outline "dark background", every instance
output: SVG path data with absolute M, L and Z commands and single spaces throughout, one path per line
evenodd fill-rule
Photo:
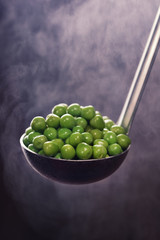
M 0 0 L 0 157 L 0 218 L 2 222 L 0 226 L 0 239 L 33 240 L 51 239 L 60 240 L 66 239 L 89 240 L 121 239 L 126 240 L 160 240 L 160 125 L 159 121 L 160 113 L 159 103 L 160 99 L 159 77 L 160 73 L 160 54 L 158 54 L 134 121 L 130 134 L 132 141 L 131 149 L 126 160 L 119 169 L 110 177 L 96 183 L 81 186 L 69 185 L 51 181 L 42 177 L 31 168 L 27 163 L 20 148 L 19 139 L 25 128 L 29 126 L 31 119 L 37 115 L 46 116 L 55 104 L 62 102 L 70 103 L 77 102 L 83 105 L 93 104 L 103 115 L 107 115 L 116 122 L 119 115 L 145 45 L 159 5 L 159 0 L 128 1 L 124 0 L 116 1 L 66 0 Z

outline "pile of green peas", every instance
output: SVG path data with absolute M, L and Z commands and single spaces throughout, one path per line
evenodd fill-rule
M 92 105 L 85 106 L 81 106 L 77 103 L 70 104 L 69 107 L 66 103 L 61 103 L 54 106 L 50 114 L 47 115 L 46 118 L 39 116 L 34 117 L 31 122 L 29 127 L 25 130 L 25 134 L 23 140 L 25 146 L 32 151 L 44 156 L 53 157 L 57 159 L 99 159 L 117 155 L 122 153 L 130 145 L 131 141 L 125 132 L 125 129 L 121 126 L 116 125 L 115 122 L 106 116 L 102 116 Z

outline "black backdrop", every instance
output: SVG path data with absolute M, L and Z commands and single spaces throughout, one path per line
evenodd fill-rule
M 102 240 L 106 239 L 147 240 L 160 240 L 160 149 L 159 144 L 160 126 L 159 122 L 160 110 L 159 104 L 160 100 L 159 79 L 160 67 L 160 55 L 158 54 L 133 124 L 130 134 L 132 141 L 131 149 L 126 160 L 117 172 L 108 178 L 96 183 L 80 186 L 69 185 L 51 181 L 40 176 L 28 165 L 20 149 L 19 138 L 34 116 L 39 115 L 46 116 L 54 105 L 61 102 L 71 103 L 76 101 L 82 105 L 92 104 L 105 115 L 116 121 L 119 115 L 139 61 L 158 8 L 159 0 L 128 1 L 124 0 L 117 1 L 49 0 L 37 0 L 33 1 L 15 0 L 6 1 L 1 0 L 0 5 L 0 140 L 0 196 L 1 206 L 0 217 L 2 221 L 0 228 L 0 239 L 5 240 L 12 239 L 54 239 L 58 240 L 73 239 Z

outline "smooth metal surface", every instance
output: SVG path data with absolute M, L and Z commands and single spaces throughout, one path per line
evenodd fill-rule
M 23 143 L 24 133 L 20 139 L 21 148 L 28 162 L 34 170 L 46 177 L 50 179 L 65 183 L 74 184 L 83 184 L 95 182 L 103 179 L 107 177 L 117 170 L 124 160 L 127 155 L 129 148 L 121 154 L 114 157 L 112 157 L 101 159 L 76 160 L 54 159 L 56 158 L 43 156 L 33 152 L 26 147 Z
M 160 6 L 159 8 L 155 19 L 145 48 L 138 66 L 132 83 L 127 97 L 123 108 L 119 118 L 117 122 L 117 124 L 124 127 L 128 134 L 132 123 L 139 104 L 145 87 L 147 82 L 156 56 L 159 48 L 160 42 Z
M 129 151 L 130 147 L 122 153 L 118 155 L 107 158 L 101 159 L 75 160 L 55 159 L 55 158 L 43 156 L 33 152 L 26 147 L 23 143 L 24 133 L 20 139 L 21 148 L 28 162 L 37 172 L 50 179 L 65 183 L 76 184 L 83 184 L 95 182 L 103 179 L 109 176 L 118 169 L 126 157 Z M 117 123 L 125 128 L 128 133 L 132 123 L 144 89 L 147 81 L 159 46 L 160 40 L 160 7 L 156 17 L 148 40 L 145 49 L 138 67 L 130 89 L 128 95 L 121 113 Z

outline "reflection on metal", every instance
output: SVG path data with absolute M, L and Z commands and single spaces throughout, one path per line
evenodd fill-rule
M 136 72 L 127 97 L 123 108 L 119 118 L 117 122 L 117 124 L 123 126 L 129 134 L 129 132 L 130 128 L 141 98 L 148 79 L 150 73 L 160 45 L 160 6 L 159 8 L 153 24 L 150 34 L 143 53 Z

